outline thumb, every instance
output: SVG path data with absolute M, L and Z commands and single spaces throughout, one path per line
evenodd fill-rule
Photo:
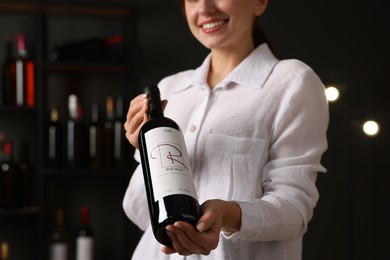
M 161 104 L 162 102 L 162 107 L 164 111 L 168 102 L 169 101 L 165 99 L 163 100 L 162 100 Z
M 199 220 L 196 226 L 196 227 L 199 232 L 203 232 L 207 230 L 212 224 L 208 222 L 210 222 L 212 221 L 211 218 L 212 215 L 208 212 L 206 211 Z
M 207 226 L 205 222 L 198 222 L 197 226 L 196 227 L 199 232 L 205 232 L 203 231 L 207 230 Z

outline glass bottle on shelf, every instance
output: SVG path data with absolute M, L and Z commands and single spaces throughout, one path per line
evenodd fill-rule
M 13 81 L 13 86 L 12 88 L 15 95 L 13 95 L 15 99 L 14 104 L 18 106 L 22 106 L 35 107 L 35 65 L 32 59 L 29 58 L 28 53 L 26 48 L 26 44 L 25 35 L 21 34 L 17 36 L 17 56 L 13 62 L 11 70 Z
M 89 212 L 89 208 L 85 206 L 81 208 L 81 225 L 79 229 L 78 230 L 76 237 L 76 260 L 93 260 L 94 250 L 94 238 L 92 229 L 90 225 Z
M 99 107 L 98 103 L 94 103 L 91 107 L 91 122 L 89 128 L 89 155 L 90 167 L 94 169 L 98 169 L 101 168 L 102 158 L 102 128 L 100 124 Z
M 19 193 L 19 205 L 23 207 L 31 206 L 33 201 L 33 177 L 34 171 L 30 160 L 29 147 L 28 142 L 23 142 L 21 146 L 20 153 L 20 160 L 16 163 L 17 172 L 19 179 L 19 189 L 18 187 Z
M 0 259 L 3 260 L 7 260 L 11 259 L 9 257 L 9 243 L 7 242 L 1 242 L 0 247 Z
M 68 258 L 68 239 L 67 235 L 65 231 L 64 220 L 64 209 L 62 208 L 58 208 L 57 210 L 56 208 L 55 220 L 55 224 L 54 229 L 50 232 L 49 241 L 49 260 L 67 260 Z
M 1 169 L 2 163 L 3 165 L 4 152 L 4 148 L 5 136 L 4 132 L 0 132 L 0 207 L 3 207 L 3 204 L 5 204 L 4 199 L 5 201 L 5 180 L 3 176 L 3 170 Z
M 114 101 L 112 96 L 108 96 L 107 98 L 106 96 L 106 116 L 104 124 L 103 135 L 103 148 L 104 153 L 103 158 L 103 167 L 106 169 L 110 169 L 113 167 L 114 153 L 114 109 Z
M 58 108 L 55 106 L 50 109 L 50 118 L 47 130 L 47 149 L 46 154 L 47 162 L 47 166 L 53 168 L 60 168 L 62 160 L 62 128 L 59 122 L 59 113 Z
M 13 208 L 18 206 L 18 192 L 19 182 L 18 175 L 16 169 L 15 163 L 12 156 L 13 150 L 13 146 L 11 141 L 7 140 L 3 142 L 3 154 L 1 159 L 0 168 L 0 176 L 1 182 L 0 191 L 1 189 L 0 196 L 1 194 L 0 201 L 0 207 L 5 208 Z
M 66 158 L 67 166 L 71 168 L 80 168 L 84 166 L 85 160 L 86 150 L 86 146 L 84 145 L 86 137 L 84 131 L 84 127 L 82 123 L 82 115 L 81 108 L 79 105 L 77 95 L 71 94 L 68 99 L 68 105 L 69 117 L 67 123 L 66 146 Z
M 120 168 L 124 167 L 124 140 L 125 134 L 124 136 L 123 119 L 123 100 L 121 97 L 117 97 L 115 106 L 116 108 L 115 112 L 114 131 L 114 158 L 116 168 Z
M 12 39 L 8 34 L 5 38 L 6 53 L 5 56 L 6 57 L 2 65 L 2 76 L 1 83 L 2 83 L 0 92 L 2 97 L 0 101 L 0 104 L 5 105 L 12 105 L 14 104 L 13 100 L 16 99 L 12 96 L 14 95 L 12 87 L 12 73 L 11 71 L 13 59 L 13 44 Z
M 49 57 L 49 60 L 53 62 L 74 61 L 78 61 L 82 60 L 89 61 L 106 61 L 110 59 L 110 50 L 115 46 L 119 45 L 125 41 L 122 35 L 115 35 L 113 36 L 103 38 L 99 37 L 93 37 L 72 42 L 67 43 L 61 46 L 58 46 L 51 50 Z

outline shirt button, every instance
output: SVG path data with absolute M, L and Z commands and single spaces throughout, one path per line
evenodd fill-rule
M 190 132 L 194 132 L 196 130 L 196 126 L 195 125 L 191 125 L 188 129 Z

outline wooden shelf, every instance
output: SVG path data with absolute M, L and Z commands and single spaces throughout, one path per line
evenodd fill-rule
M 123 19 L 131 16 L 132 12 L 130 8 L 126 7 L 109 7 L 102 5 L 101 6 L 81 4 L 43 4 L 43 5 L 31 3 L 23 3 L 7 2 L 5 3 L 0 3 L 0 12 L 7 13 L 37 14 L 42 13 L 46 15 L 53 15 L 76 16 L 83 16 L 103 18 L 108 18 Z
M 98 62 L 94 63 L 70 62 L 63 62 L 59 63 L 47 63 L 45 68 L 46 72 L 53 73 L 88 73 L 111 74 L 125 74 L 130 72 L 130 66 L 126 64 L 118 64 L 102 63 Z
M 10 209 L 0 208 L 0 217 L 3 216 L 18 216 L 31 215 L 35 215 L 39 213 L 40 212 L 40 208 L 37 206 L 28 206 L 26 207 L 12 208 Z
M 0 105 L 0 114 L 5 113 L 33 113 L 37 112 L 37 109 L 34 107 L 21 106 L 11 105 Z
M 53 169 L 47 168 L 41 171 L 43 172 L 44 176 L 50 179 L 65 178 L 72 178 L 76 177 L 79 178 L 84 177 L 91 178 L 91 176 L 95 177 L 104 178 L 116 178 L 129 177 L 130 175 L 131 170 L 129 169 L 107 169 L 109 170 L 101 169 L 69 169 L 65 168 L 59 169 Z
M 39 10 L 39 6 L 37 4 L 27 3 L 18 3 L 11 2 L 7 3 L 0 3 L 0 12 L 7 13 L 16 13 L 21 14 L 19 13 L 26 14 L 37 14 Z
M 122 19 L 130 16 L 132 12 L 129 8 L 125 7 L 107 7 L 103 5 L 101 6 L 80 5 L 72 4 L 74 5 L 64 4 L 48 4 L 43 6 L 43 10 L 46 15 L 55 15 L 78 16 L 92 16 L 102 18 L 104 17 Z

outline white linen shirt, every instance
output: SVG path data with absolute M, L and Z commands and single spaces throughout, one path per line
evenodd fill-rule
M 302 239 L 319 196 L 315 183 L 317 172 L 326 172 L 325 168 L 321 165 L 321 157 L 327 148 L 326 134 L 328 123 L 328 107 L 324 93 L 324 86 L 313 70 L 298 60 L 276 60 L 266 43 L 258 47 L 212 90 L 207 86 L 207 77 L 210 61 L 210 54 L 199 68 L 182 72 L 165 78 L 159 83 L 162 99 L 169 100 L 164 114 L 178 123 L 184 134 L 194 174 L 194 179 L 200 204 L 209 199 L 235 200 L 242 209 L 241 230 L 233 234 L 222 232 L 217 248 L 211 252 L 209 256 L 193 255 L 185 257 L 177 254 L 167 255 L 160 252 L 161 246 L 154 238 L 149 219 L 142 170 L 139 165 L 131 179 L 123 201 L 123 207 L 128 217 L 145 232 L 133 255 L 133 259 L 152 260 L 165 259 L 282 260 L 300 260 L 302 252 Z M 134 157 L 139 161 L 137 151 Z

